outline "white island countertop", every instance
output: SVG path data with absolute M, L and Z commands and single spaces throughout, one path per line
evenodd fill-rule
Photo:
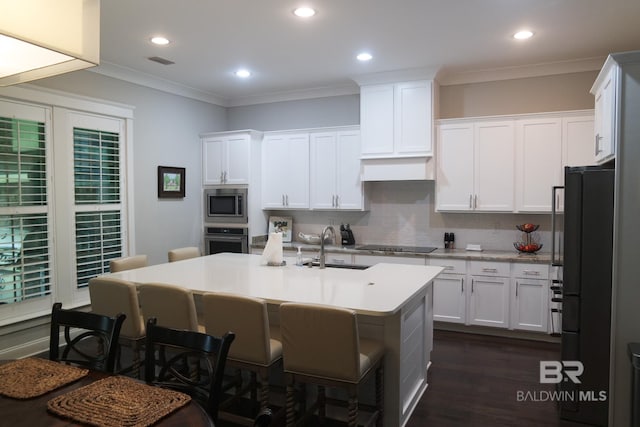
M 261 255 L 222 253 L 109 274 L 110 277 L 116 277 L 139 284 L 153 282 L 172 284 L 190 289 L 197 294 L 208 292 L 225 292 L 262 298 L 270 303 L 295 302 L 316 303 L 348 308 L 362 314 L 382 316 L 396 313 L 415 295 L 422 291 L 435 277 L 443 271 L 443 267 L 380 263 L 363 270 L 294 266 L 295 259 L 286 259 L 288 265 L 279 267 L 261 265 Z

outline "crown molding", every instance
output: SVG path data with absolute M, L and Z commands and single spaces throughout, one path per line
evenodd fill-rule
M 439 68 L 437 67 L 428 67 L 426 68 L 416 68 L 400 70 L 394 70 L 360 75 L 351 77 L 358 85 L 385 84 L 390 83 L 411 81 L 420 80 L 431 80 L 435 78 Z
M 145 73 L 104 61 L 101 61 L 100 65 L 87 70 L 110 77 L 173 94 L 209 103 L 220 106 L 227 107 L 229 100 L 218 95 L 206 92 L 183 85 Z
M 346 84 L 346 85 L 322 87 L 299 90 L 288 91 L 259 95 L 237 98 L 233 99 L 228 102 L 228 107 L 234 107 L 268 103 L 289 101 L 347 95 L 352 95 L 360 93 L 359 87 L 354 84 Z

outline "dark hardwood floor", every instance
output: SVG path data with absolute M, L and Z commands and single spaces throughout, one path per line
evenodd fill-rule
M 539 383 L 539 361 L 544 360 L 560 360 L 560 344 L 437 330 L 434 333 L 434 348 L 431 356 L 432 364 L 428 372 L 429 386 L 416 408 L 406 427 L 550 427 L 583 427 L 587 425 L 559 420 L 554 400 L 540 401 L 540 391 L 553 391 L 553 385 Z M 537 394 L 537 401 L 518 399 L 518 392 Z M 220 420 L 217 427 L 234 427 L 234 425 Z M 125 347 L 123 351 L 123 360 L 130 359 L 129 349 Z M 284 426 L 282 417 L 274 421 L 274 427 Z M 343 426 L 341 422 L 327 422 L 326 427 Z M 309 422 L 308 427 L 317 425 Z
M 405 427 L 585 427 L 583 424 L 559 420 L 555 401 L 518 401 L 518 392 L 537 392 L 537 400 L 541 400 L 539 391 L 552 391 L 554 386 L 539 383 L 539 361 L 544 360 L 560 360 L 560 344 L 436 330 L 434 334 L 434 349 L 432 353 L 432 363 L 428 375 L 429 386 Z M 345 425 L 337 422 L 328 422 L 325 426 L 332 427 Z M 234 425 L 222 422 L 220 427 L 230 427 Z M 275 425 L 284 425 L 281 419 Z
M 539 361 L 544 360 L 560 360 L 559 344 L 435 330 L 431 366 L 428 376 L 429 387 L 408 422 L 407 427 L 435 426 L 440 427 L 458 426 L 525 427 L 571 427 L 584 425 L 559 419 L 554 401 L 542 401 L 540 391 L 552 391 L 554 386 L 539 383 Z M 518 399 L 518 392 L 538 392 L 536 401 Z

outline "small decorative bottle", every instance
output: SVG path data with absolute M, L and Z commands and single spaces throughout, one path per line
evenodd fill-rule
M 296 265 L 298 266 L 302 266 L 303 264 L 303 260 L 302 256 L 301 247 L 298 247 L 298 250 L 296 256 Z

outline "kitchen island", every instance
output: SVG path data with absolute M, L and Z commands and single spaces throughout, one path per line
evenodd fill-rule
M 432 280 L 442 272 L 443 267 L 394 264 L 377 264 L 365 270 L 329 268 L 324 269 L 294 266 L 294 259 L 286 259 L 287 265 L 279 267 L 263 266 L 259 255 L 223 253 L 114 273 L 109 275 L 139 284 L 152 282 L 167 283 L 191 289 L 196 295 L 208 292 L 227 292 L 266 299 L 270 306 L 270 321 L 277 323 L 277 306 L 283 302 L 299 302 L 323 304 L 353 309 L 357 312 L 360 336 L 382 340 L 385 346 L 384 403 L 384 427 L 404 426 L 427 386 L 427 373 L 432 345 L 432 305 L 433 301 Z M 365 392 L 363 402 L 368 398 Z

